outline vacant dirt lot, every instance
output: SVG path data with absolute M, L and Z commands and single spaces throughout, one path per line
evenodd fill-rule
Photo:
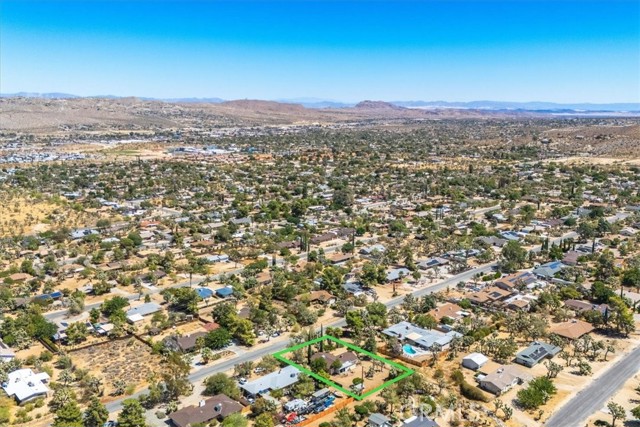
M 105 395 L 110 395 L 113 391 L 113 380 L 118 379 L 124 379 L 128 385 L 135 385 L 136 389 L 142 388 L 150 374 L 158 371 L 160 357 L 151 353 L 150 348 L 135 338 L 130 338 L 121 340 L 112 341 L 74 352 L 71 355 L 74 362 L 81 368 L 90 370 L 92 374 L 104 379 Z

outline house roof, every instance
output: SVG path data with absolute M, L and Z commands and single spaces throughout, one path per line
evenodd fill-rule
M 386 280 L 389 281 L 394 281 L 398 280 L 402 277 L 406 277 L 410 275 L 411 271 L 406 268 L 402 267 L 400 268 L 395 268 L 388 271 L 386 275 Z
M 339 355 L 335 355 L 331 353 L 327 352 L 319 352 L 314 354 L 310 359 L 314 360 L 318 358 L 322 358 L 327 362 L 327 367 L 331 367 L 331 366 L 337 359 L 344 365 L 345 363 L 352 362 L 358 360 L 357 356 L 354 352 L 350 351 L 345 351 Z
M 208 332 L 218 329 L 221 326 L 215 322 L 209 322 L 205 324 L 204 323 L 203 328 Z
M 431 348 L 434 344 L 438 344 L 444 346 L 450 343 L 452 339 L 458 336 L 462 336 L 458 332 L 452 331 L 445 333 L 439 331 L 423 329 L 409 322 L 403 321 L 391 326 L 383 331 L 383 334 L 400 339 L 408 339 L 425 348 Z
M 432 309 L 428 314 L 435 318 L 438 321 L 445 317 L 448 317 L 452 319 L 458 319 L 464 316 L 461 314 L 464 310 L 456 304 L 452 303 L 447 303 L 439 307 Z
M 439 427 L 439 425 L 433 420 L 425 416 L 414 416 L 404 420 L 403 425 L 405 427 Z
M 500 390 L 503 390 L 512 385 L 517 379 L 522 378 L 522 373 L 521 369 L 514 365 L 504 365 L 497 369 L 497 370 L 486 376 L 480 381 L 483 383 L 489 383 L 493 385 Z
M 198 423 L 205 423 L 218 418 L 224 418 L 234 413 L 241 412 L 243 405 L 223 394 L 219 394 L 201 402 L 196 406 L 192 405 L 171 413 L 169 417 L 175 426 L 180 427 L 186 427 Z
M 8 396 L 15 396 L 16 399 L 21 402 L 29 399 L 35 396 L 46 394 L 49 390 L 45 384 L 50 378 L 46 372 L 43 372 L 36 374 L 30 369 L 19 369 L 8 374 L 7 382 L 2 386 Z
M 390 422 L 390 419 L 382 414 L 378 413 L 374 413 L 369 416 L 368 421 L 370 423 L 377 425 L 382 425 L 386 424 Z
M 275 390 L 287 387 L 297 382 L 300 371 L 296 368 L 292 366 L 287 366 L 277 371 L 270 373 L 250 382 L 240 385 L 240 387 L 248 393 L 252 395 L 263 393 L 269 390 Z
M 229 296 L 233 294 L 233 288 L 228 286 L 227 287 L 223 287 L 215 290 L 216 294 L 221 297 L 225 297 Z
M 593 304 L 589 302 L 585 301 L 578 300 L 572 299 L 564 301 L 565 307 L 569 308 L 575 311 L 580 312 L 588 311 L 593 310 L 599 311 L 604 314 L 609 308 L 607 304 Z
M 208 333 L 200 331 L 201 332 L 196 332 L 192 334 L 175 338 L 176 343 L 182 351 L 187 351 L 192 349 L 196 346 L 197 338 L 204 337 Z
M 580 252 L 576 251 L 568 251 L 564 256 L 562 260 L 563 263 L 569 265 L 573 265 L 577 264 L 578 260 L 579 257 L 584 255 Z
M 494 284 L 497 286 L 502 285 L 507 288 L 511 289 L 515 288 L 518 284 L 527 285 L 536 281 L 536 277 L 530 272 L 521 272 L 509 275 L 497 280 Z
M 561 351 L 561 348 L 544 342 L 534 341 L 525 349 L 517 353 L 516 357 L 529 361 L 535 364 L 539 362 L 543 359 L 547 357 L 551 357 L 557 354 Z
M 306 294 L 303 294 L 296 297 L 296 300 L 301 300 L 306 297 L 312 302 L 319 301 L 325 303 L 335 298 L 332 294 L 325 290 L 321 290 L 317 291 L 313 291 Z
M 144 316 L 155 313 L 161 309 L 160 305 L 154 302 L 148 302 L 150 303 L 145 303 L 139 306 L 129 309 L 126 313 L 127 317 L 137 314 Z
M 563 337 L 570 339 L 575 339 L 579 338 L 583 335 L 593 331 L 594 327 L 589 323 L 578 319 L 574 319 L 569 321 L 561 323 L 552 327 L 551 332 Z
M 476 353 L 471 353 L 464 357 L 462 361 L 468 360 L 472 361 L 479 366 L 483 365 L 489 361 L 488 357 L 480 353 L 474 352 Z
M 418 263 L 418 267 L 422 269 L 427 269 L 439 266 L 448 264 L 449 260 L 439 257 L 436 257 L 425 260 L 424 260 Z
M 533 274 L 537 276 L 545 277 L 549 278 L 550 277 L 554 277 L 556 273 L 557 273 L 565 267 L 561 261 L 554 261 L 541 265 L 533 270 Z

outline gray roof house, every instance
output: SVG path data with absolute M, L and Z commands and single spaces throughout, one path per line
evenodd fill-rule
M 388 427 L 392 424 L 390 424 L 391 420 L 382 414 L 378 413 L 374 413 L 369 416 L 367 424 L 370 427 Z
M 406 268 L 403 267 L 399 268 L 395 268 L 388 271 L 386 275 L 386 281 L 391 282 L 399 280 L 404 277 L 407 277 L 411 275 L 411 271 Z
M 439 427 L 439 425 L 432 419 L 422 415 L 417 416 L 413 416 L 403 421 L 403 427 Z
M 505 392 L 515 385 L 523 382 L 524 380 L 523 376 L 517 366 L 513 365 L 506 365 L 500 367 L 494 372 L 483 377 L 479 377 L 479 384 L 481 388 L 494 394 L 499 395 Z
M 276 390 L 285 388 L 297 383 L 300 371 L 296 368 L 292 366 L 287 366 L 279 370 L 271 373 L 270 373 L 252 381 L 240 385 L 241 390 L 242 389 L 246 396 L 251 397 L 266 393 L 271 390 Z
M 446 349 L 454 337 L 461 337 L 462 335 L 454 330 L 446 333 L 435 330 L 427 330 L 419 327 L 409 322 L 403 321 L 391 326 L 383 331 L 385 335 L 397 338 L 402 341 L 408 341 L 424 349 L 428 350 L 435 344 L 439 344 L 444 349 Z
M 161 310 L 161 306 L 154 302 L 149 302 L 130 309 L 126 313 L 127 317 L 133 316 L 137 314 L 141 316 L 146 316 L 154 313 Z
M 439 267 L 444 265 L 449 264 L 449 260 L 439 257 L 435 257 L 419 262 L 417 265 L 419 269 L 423 270 L 427 270 L 433 268 Z
M 555 274 L 562 270 L 566 266 L 560 261 L 555 261 L 543 264 L 533 270 L 532 273 L 537 276 L 547 279 L 552 278 L 556 275 Z
M 535 341 L 530 344 L 530 346 L 516 354 L 516 363 L 526 366 L 531 368 L 546 358 L 551 358 L 560 352 L 562 348 L 543 342 Z

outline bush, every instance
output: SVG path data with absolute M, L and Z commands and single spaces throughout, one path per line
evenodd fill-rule
M 459 369 L 455 369 L 451 374 L 450 376 L 452 381 L 456 384 L 460 385 L 461 383 L 465 381 L 463 372 Z
M 472 400 L 484 402 L 488 402 L 489 400 L 488 396 L 477 387 L 474 386 L 463 380 L 460 384 L 460 391 L 463 396 L 467 398 Z
M 46 350 L 44 350 L 40 355 L 39 357 L 40 361 L 44 362 L 48 362 L 52 360 L 53 359 L 53 355 L 50 351 Z
M 518 391 L 517 396 L 518 401 L 521 407 L 528 410 L 535 409 L 544 404 L 558 391 L 550 379 L 545 376 L 541 376 L 536 378 L 530 382 L 529 386 L 525 389 Z

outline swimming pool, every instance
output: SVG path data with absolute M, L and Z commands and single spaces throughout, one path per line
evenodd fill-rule
M 411 356 L 412 356 L 418 353 L 416 351 L 411 345 L 407 344 L 404 344 L 403 347 L 403 351 L 407 354 Z

